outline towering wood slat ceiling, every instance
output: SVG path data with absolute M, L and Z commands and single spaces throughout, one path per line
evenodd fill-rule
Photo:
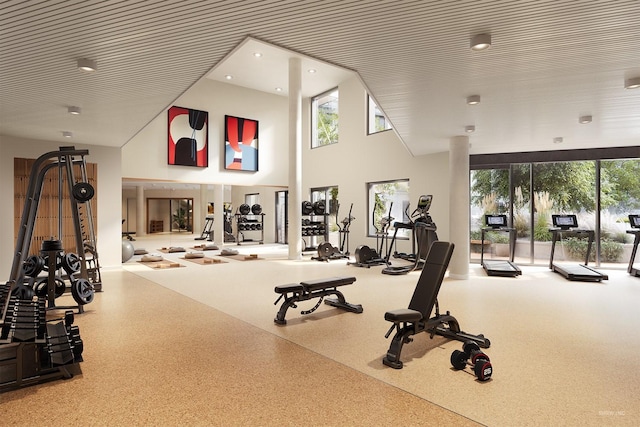
M 0 1 L 0 134 L 64 142 L 61 131 L 72 130 L 76 142 L 120 147 L 210 70 L 222 70 L 222 60 L 249 36 L 357 72 L 388 116 L 410 152 L 416 155 L 447 150 L 450 137 L 463 134 L 465 125 L 476 125 L 477 132 L 470 135 L 473 153 L 480 153 L 640 145 L 640 90 L 623 90 L 624 78 L 640 76 L 640 2 L 636 0 L 448 0 L 440 1 L 354 0 L 294 1 L 290 0 L 232 1 L 87 0 Z M 494 46 L 486 52 L 473 52 L 468 48 L 471 35 L 491 32 Z M 256 79 L 286 87 L 282 73 L 255 66 Z M 99 71 L 89 75 L 75 69 L 77 58 L 97 59 Z M 481 105 L 468 107 L 464 98 L 474 93 L 482 96 Z M 67 106 L 81 106 L 82 116 L 69 117 Z M 593 115 L 593 124 L 578 125 L 579 115 Z M 551 142 L 556 135 L 565 138 L 561 148 Z

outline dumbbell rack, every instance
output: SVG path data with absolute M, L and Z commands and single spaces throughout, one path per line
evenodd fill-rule
M 258 214 L 248 214 L 244 215 L 240 213 L 235 213 L 236 225 L 236 239 L 237 245 L 241 245 L 243 243 L 253 243 L 264 244 L 264 213 Z M 258 240 L 251 239 L 251 240 L 244 238 L 244 232 L 253 232 L 260 233 L 260 239 Z
M 303 239 L 309 236 L 310 240 L 309 245 L 306 245 L 304 251 L 316 251 L 318 247 L 313 244 L 314 238 L 321 238 L 325 241 L 329 241 L 329 226 L 328 222 L 329 216 L 328 214 L 322 214 L 320 215 L 314 214 L 302 215 L 302 235 Z
M 12 296 L 10 283 L 0 284 L 0 307 L 7 307 L 0 314 L 3 321 L 0 325 L 0 392 L 11 389 L 55 379 L 69 378 L 73 376 L 72 370 L 82 359 L 83 346 L 78 327 L 73 325 L 73 312 L 65 312 L 65 321 L 56 323 L 47 322 L 44 298 L 37 297 L 31 300 L 27 300 Z

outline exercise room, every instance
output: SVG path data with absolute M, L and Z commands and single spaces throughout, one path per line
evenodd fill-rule
M 58 2 L 42 4 L 8 3 L 0 20 L 8 35 L 0 41 L 0 99 L 0 180 L 0 216 L 8 226 L 0 228 L 0 395 L 0 424 L 23 426 L 52 422 L 92 425 L 295 426 L 425 426 L 633 426 L 640 415 L 638 384 L 640 269 L 640 57 L 638 53 L 640 9 L 635 1 L 531 3 L 461 3 L 333 2 L 174 3 L 133 1 L 123 4 Z

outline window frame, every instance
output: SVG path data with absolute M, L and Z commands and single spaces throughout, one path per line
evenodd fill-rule
M 331 89 L 315 96 L 311 97 L 311 115 L 310 119 L 311 124 L 310 128 L 311 136 L 311 149 L 334 145 L 339 142 L 339 87 L 335 87 Z M 320 98 L 327 97 L 335 92 L 337 93 L 336 100 L 337 103 L 336 112 L 337 117 L 336 122 L 336 130 L 335 141 L 331 141 L 324 144 L 318 144 L 318 134 L 317 130 L 318 126 L 318 101 Z
M 367 131 L 367 135 L 371 135 L 392 130 L 392 126 L 389 120 L 382 110 L 370 94 L 367 94 L 367 123 L 366 127 Z M 378 130 L 372 130 L 372 117 L 376 117 L 381 116 L 384 120 L 384 129 Z M 375 110 L 377 110 L 381 113 L 378 115 Z M 372 105 L 374 109 L 372 113 Z

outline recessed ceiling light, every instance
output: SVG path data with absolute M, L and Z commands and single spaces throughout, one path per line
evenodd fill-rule
M 592 122 L 592 116 L 590 115 L 586 115 L 584 116 L 580 116 L 579 119 L 579 123 L 582 124 L 587 124 Z
M 62 131 L 62 136 L 66 138 L 71 138 L 72 136 L 72 132 L 68 131 Z
M 640 88 L 640 77 L 636 77 L 634 78 L 630 78 L 626 80 L 625 81 L 625 88 L 628 89 L 635 89 Z
M 553 140 L 554 143 L 557 144 L 561 143 L 563 142 L 563 138 L 561 137 L 554 137 Z
M 465 126 L 465 132 L 467 133 L 471 133 L 475 132 L 475 126 L 473 125 L 469 125 Z
M 233 76 L 231 75 L 225 75 L 225 79 L 229 80 L 233 79 Z
M 491 34 L 480 34 L 472 37 L 470 41 L 470 48 L 475 51 L 479 51 L 488 49 L 491 45 Z
M 253 53 L 254 57 L 258 58 L 262 57 L 262 53 L 258 52 L 255 52 Z
M 74 115 L 78 115 L 82 112 L 81 111 L 80 107 L 74 106 L 69 106 L 68 109 L 68 113 Z
M 314 74 L 312 73 L 316 73 L 317 70 L 312 68 L 313 69 L 309 69 L 308 72 Z
M 480 103 L 480 96 L 478 95 L 470 95 L 472 96 L 468 96 L 466 100 L 468 105 L 476 105 Z
M 82 58 L 77 60 L 77 66 L 79 70 L 87 72 L 93 72 L 97 70 L 97 62 L 93 60 L 85 58 Z
M 278 92 L 281 92 L 282 90 L 282 88 L 281 87 L 277 87 L 274 89 Z

